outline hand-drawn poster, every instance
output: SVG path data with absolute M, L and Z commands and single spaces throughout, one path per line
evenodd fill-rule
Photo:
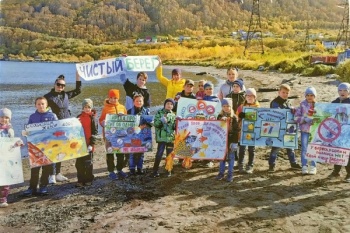
M 177 112 L 177 116 L 179 116 L 183 119 L 199 119 L 216 120 L 218 115 L 222 109 L 221 104 L 220 102 L 214 102 L 210 101 L 198 100 L 186 98 L 180 98 L 178 102 Z
M 22 140 L 19 138 L 14 138 L 0 137 L 0 168 L 1 172 L 0 181 L 0 186 L 10 185 L 15 184 L 22 183 L 24 182 L 22 166 L 22 160 L 21 156 L 20 145 L 22 144 Z
M 240 143 L 241 145 L 252 146 L 272 146 L 284 148 L 297 149 L 298 145 L 297 125 L 294 120 L 294 116 L 289 109 L 254 108 L 244 107 L 242 111 L 246 114 L 242 121 L 242 125 Z
M 350 151 L 350 123 L 349 119 L 350 113 L 350 105 L 346 104 L 324 103 L 316 103 L 313 118 L 313 123 L 310 129 L 310 134 L 306 157 L 309 159 L 324 163 L 334 164 L 346 166 L 348 162 Z
M 127 115 L 119 116 L 115 114 L 107 114 L 106 119 L 105 131 L 106 143 L 106 149 L 108 153 L 115 153 L 119 154 L 130 153 L 143 153 L 148 151 L 152 151 L 152 134 L 151 127 L 153 124 L 153 120 L 154 116 L 148 115 Z
M 25 133 L 27 138 L 30 166 L 35 167 L 41 166 L 77 158 L 84 156 L 88 154 L 84 133 L 81 123 L 77 118 L 69 118 L 56 121 L 52 121 L 30 124 L 25 125 Z
M 227 146 L 228 125 L 226 121 L 212 120 L 214 121 L 202 120 L 186 120 L 182 119 L 177 122 L 175 139 L 174 146 L 175 157 L 181 158 L 186 157 L 190 157 L 193 159 L 223 160 L 225 157 Z

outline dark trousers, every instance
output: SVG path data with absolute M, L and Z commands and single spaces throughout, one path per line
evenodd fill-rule
M 254 162 L 255 152 L 255 146 L 248 146 L 248 162 L 248 166 L 253 166 Z M 238 161 L 239 165 L 243 165 L 244 161 L 244 159 L 246 148 L 247 146 L 240 145 L 242 146 L 239 146 L 239 157 Z
M 158 141 L 156 156 L 153 168 L 153 172 L 155 173 L 158 172 L 160 162 L 161 162 L 164 151 L 166 150 L 166 156 L 170 154 L 173 150 L 174 145 L 173 143 L 159 142 Z
M 30 189 L 36 190 L 39 182 L 39 176 L 40 168 L 42 168 L 42 173 L 40 179 L 40 187 L 46 187 L 48 184 L 48 179 L 50 174 L 52 174 L 52 164 L 48 165 L 40 167 L 31 168 Z
M 94 178 L 93 171 L 93 162 L 92 164 L 93 153 L 90 154 L 76 159 L 76 161 L 75 166 L 77 170 L 77 173 L 78 183 L 85 183 L 92 182 Z
M 125 155 L 123 154 L 118 154 L 116 155 L 117 159 L 117 163 L 115 166 L 114 161 L 114 154 L 109 154 L 111 153 L 107 154 L 106 155 L 106 159 L 108 172 L 114 172 L 115 168 L 116 168 L 118 172 L 123 170 L 124 164 L 124 159 Z
M 338 174 L 340 173 L 342 166 L 340 165 L 334 165 L 334 168 L 333 173 Z M 345 167 L 347 174 L 350 175 L 350 158 L 348 162 L 348 163 Z
M 51 170 L 53 170 L 52 174 L 55 175 L 59 174 L 60 172 L 61 174 L 61 162 L 56 163 L 52 164 L 53 169 Z

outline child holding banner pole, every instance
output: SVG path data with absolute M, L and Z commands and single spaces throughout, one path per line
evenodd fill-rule
M 338 87 L 338 91 L 339 97 L 330 103 L 337 103 L 350 104 L 350 97 L 349 99 L 350 93 L 350 84 L 345 82 L 344 83 L 340 83 Z M 329 176 L 329 178 L 336 178 L 340 176 L 341 166 L 339 165 L 334 165 L 334 168 L 332 172 Z M 345 182 L 349 182 L 350 184 L 350 158 L 346 167 L 345 165 L 345 167 L 347 174 L 345 180 Z
M 305 91 L 305 99 L 300 104 L 299 108 L 296 109 L 295 116 L 295 120 L 299 125 L 301 133 L 301 158 L 302 174 L 304 175 L 309 174 L 314 175 L 317 173 L 316 162 L 311 159 L 311 165 L 309 170 L 308 165 L 308 161 L 306 155 L 308 144 L 310 133 L 310 128 L 313 122 L 312 116 L 314 112 L 316 93 L 316 89 L 313 87 L 308 87 Z

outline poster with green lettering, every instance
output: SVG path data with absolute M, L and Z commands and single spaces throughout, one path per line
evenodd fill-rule
M 154 116 L 150 115 L 125 115 L 107 114 L 105 124 L 105 134 L 106 142 L 105 140 L 106 151 L 109 153 L 125 154 L 126 153 L 142 153 L 152 151 L 152 136 L 151 127 L 153 124 L 153 120 Z

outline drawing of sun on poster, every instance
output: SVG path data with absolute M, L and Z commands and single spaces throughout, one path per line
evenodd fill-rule
M 0 137 L 0 167 L 1 171 L 0 182 L 0 186 L 10 185 L 15 184 L 22 183 L 24 182 L 22 166 L 22 160 L 21 156 L 20 145 L 22 144 L 22 140 L 19 138 L 14 138 Z
M 282 109 L 260 108 L 252 108 L 244 107 L 243 111 L 245 114 L 242 124 L 240 143 L 241 145 L 252 146 L 272 146 L 285 148 L 296 149 L 298 145 L 297 129 L 297 125 L 295 121 L 293 115 L 289 109 Z
M 25 125 L 25 130 L 23 134 L 27 137 L 28 151 L 29 155 L 30 167 L 36 167 L 78 158 L 88 154 L 84 133 L 81 123 L 77 118 L 68 118 L 68 119 L 30 124 Z
M 177 110 L 176 114 L 183 119 L 201 119 L 216 120 L 218 115 L 220 112 L 222 108 L 221 107 L 221 103 L 219 102 L 206 101 L 202 100 L 198 100 L 186 98 L 180 98 L 178 102 Z
M 350 113 L 350 107 L 348 104 L 322 103 L 316 103 L 314 113 L 312 117 L 314 119 L 310 129 L 310 134 L 306 157 L 311 160 L 314 160 L 319 162 L 339 165 L 346 166 L 348 162 L 350 151 L 350 123 L 349 119 Z
M 194 160 L 198 159 L 219 160 L 223 160 L 225 156 L 227 147 L 228 125 L 226 121 L 220 121 L 216 120 L 212 121 L 204 120 L 184 120 L 184 119 L 177 122 L 176 132 L 174 146 L 175 157 L 182 158 L 186 157 L 190 157 Z
M 114 114 L 107 114 L 106 119 L 105 132 L 106 142 L 105 140 L 107 153 L 116 153 L 120 154 L 129 153 L 143 153 L 148 151 L 152 151 L 152 136 L 151 127 L 153 124 L 153 120 L 154 116 L 150 115 L 125 115 L 121 116 Z

